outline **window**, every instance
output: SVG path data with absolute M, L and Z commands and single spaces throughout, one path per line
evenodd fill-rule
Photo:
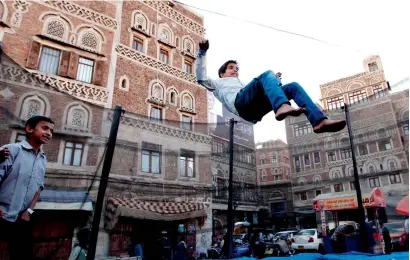
M 390 180 L 391 184 L 394 184 L 401 183 L 401 178 L 399 173 L 395 173 L 397 174 L 391 174 L 390 176 Z
M 149 173 L 160 174 L 161 164 L 161 146 L 155 144 L 143 142 L 142 145 L 142 150 L 141 167 L 141 171 Z
M 331 98 L 327 100 L 328 110 L 332 110 L 339 109 L 343 106 L 344 106 L 344 100 L 343 96 L 341 96 L 337 97 Z
M 138 51 L 139 52 L 143 52 L 143 48 L 144 42 L 141 38 L 135 37 L 132 44 L 132 48 Z
M 315 152 L 314 155 L 314 162 L 316 163 L 320 163 L 320 153 L 319 152 Z
M 267 179 L 267 174 L 265 170 L 262 170 L 262 181 L 266 181 Z
M 356 190 L 355 183 L 356 182 L 352 181 L 350 183 L 350 190 L 352 191 Z
M 332 162 L 330 161 L 336 161 L 336 156 L 335 152 L 328 152 L 328 161 Z
M 385 96 L 385 92 L 382 88 L 382 86 L 374 86 L 373 89 L 374 97 L 377 98 L 381 98 L 381 97 Z
M 388 163 L 389 167 L 390 172 L 391 171 L 395 171 L 396 169 L 396 162 L 394 161 L 389 161 L 389 165 Z
M 284 162 L 287 164 L 289 164 L 289 158 L 285 157 L 284 158 Z
M 369 173 L 375 173 L 376 171 L 375 172 L 375 167 L 372 165 L 370 165 L 369 168 Z
M 275 175 L 274 178 L 275 181 L 278 181 L 279 180 L 279 176 L 277 175 Z
M 94 66 L 94 61 L 92 60 L 81 57 L 80 56 L 79 61 L 77 73 L 77 80 L 80 81 L 88 83 L 90 83 L 92 82 Z
M 160 50 L 160 61 L 166 64 L 170 63 L 169 62 L 169 52 L 165 50 L 161 49 Z
M 379 70 L 378 69 L 377 63 L 375 62 L 370 63 L 368 65 L 370 73 L 371 72 Z
M 260 163 L 261 165 L 266 164 L 266 159 L 260 159 Z
M 50 74 L 57 75 L 58 73 L 60 58 L 61 51 L 47 47 L 43 46 L 42 51 L 39 62 L 38 70 L 45 73 Z
M 194 151 L 185 150 L 181 150 L 180 161 L 180 176 L 185 177 L 195 177 L 194 170 L 194 157 L 195 159 Z
M 223 146 L 222 141 L 215 139 L 213 139 L 212 150 L 212 154 L 219 155 L 221 155 L 223 150 Z
M 323 193 L 322 192 L 321 190 L 316 190 L 315 193 L 316 196 L 318 196 Z
M 305 165 L 310 165 L 310 158 L 308 154 L 307 154 L 305 155 L 304 156 L 304 161 Z
M 392 148 L 390 141 L 391 140 L 382 140 L 384 141 L 380 141 L 378 142 L 379 150 L 380 151 L 384 151 L 391 150 Z
M 170 94 L 170 103 L 175 105 L 176 103 L 176 94 L 173 90 Z
M 182 128 L 189 131 L 192 131 L 192 117 L 183 115 L 182 118 Z
M 380 164 L 380 169 L 383 170 L 383 164 Z
M 301 124 L 303 125 L 294 125 L 294 135 L 297 136 L 301 136 L 306 135 L 310 133 L 312 133 L 312 127 L 310 125 L 306 124 Z
M 64 158 L 63 165 L 80 166 L 81 164 L 83 151 L 84 145 L 83 143 L 67 142 L 65 143 Z
M 26 140 L 26 135 L 24 134 L 20 134 L 18 133 L 15 140 L 15 143 L 18 143 L 24 140 Z
M 340 151 L 341 155 L 341 159 L 347 159 L 352 157 L 351 149 L 345 149 Z
M 184 63 L 183 67 L 183 71 L 189 74 L 192 74 L 193 70 L 192 62 L 187 60 L 185 60 Z
M 162 109 L 159 107 L 152 106 L 151 109 L 150 116 L 150 120 L 153 121 L 161 122 L 162 120 Z
M 379 178 L 370 178 L 369 180 L 369 184 L 370 188 L 380 187 L 380 185 Z
M 366 91 L 365 89 L 361 90 L 354 91 L 348 94 L 349 96 L 349 103 L 352 104 L 357 104 L 367 102 L 367 98 Z
M 333 188 L 334 186 L 334 192 L 343 192 L 343 184 L 341 183 L 337 184 L 334 184 Z
M 277 157 L 273 155 L 271 155 L 270 161 L 271 159 L 271 164 L 277 163 Z
M 369 154 L 368 153 L 367 145 L 360 145 L 358 146 L 359 154 L 360 156 L 365 155 Z
M 408 136 L 409 134 L 409 123 L 408 122 L 404 122 L 402 128 L 403 126 L 403 132 L 405 136 Z
M 299 156 L 295 156 L 295 167 L 300 169 L 300 160 Z
M 299 193 L 300 200 L 302 201 L 306 201 L 307 200 L 307 196 L 306 192 L 303 192 Z

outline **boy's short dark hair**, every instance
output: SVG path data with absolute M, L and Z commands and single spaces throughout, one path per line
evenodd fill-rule
M 238 65 L 238 62 L 235 60 L 229 60 L 223 64 L 219 69 L 218 71 L 218 75 L 221 79 L 221 74 L 225 73 L 226 70 L 228 66 L 228 64 L 232 63 Z
M 27 120 L 25 124 L 25 129 L 28 126 L 33 129 L 36 127 L 39 122 L 44 121 L 52 124 L 56 124 L 49 118 L 44 116 L 33 116 Z

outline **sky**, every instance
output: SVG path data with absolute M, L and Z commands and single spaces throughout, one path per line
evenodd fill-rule
M 337 1 L 313 0 L 254 0 L 250 1 L 238 0 L 179 0 L 183 3 L 230 16 L 226 17 L 195 9 L 204 19 L 206 33 L 205 37 L 210 41 L 210 48 L 207 54 L 208 74 L 211 78 L 218 78 L 217 70 L 226 60 L 233 59 L 239 62 L 239 79 L 246 84 L 266 70 L 281 71 L 283 84 L 295 81 L 301 84 L 314 101 L 319 102 L 320 96 L 319 85 L 331 81 L 365 71 L 362 62 L 369 55 L 380 55 L 387 79 L 392 84 L 409 76 L 410 46 L 408 12 L 408 3 L 402 0 L 395 1 L 365 0 L 355 1 L 351 0 Z M 255 142 L 265 141 L 278 138 L 286 141 L 285 122 L 277 122 L 272 111 L 254 126 Z M 242 19 L 319 39 L 332 44 L 331 45 L 284 33 L 246 22 Z

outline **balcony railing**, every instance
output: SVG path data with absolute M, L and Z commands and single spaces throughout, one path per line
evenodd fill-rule
M 107 88 L 94 85 L 58 76 L 44 73 L 37 71 L 31 71 L 34 75 L 44 82 L 57 89 L 60 91 L 67 93 L 81 100 L 87 101 L 99 105 L 106 105 L 108 97 L 108 92 Z

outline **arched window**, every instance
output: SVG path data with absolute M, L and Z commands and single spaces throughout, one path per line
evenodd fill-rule
M 193 99 L 191 95 L 186 93 L 187 94 L 183 94 L 181 101 L 181 107 L 185 109 L 192 110 L 193 112 L 194 108 Z
M 350 144 L 349 139 L 348 137 L 342 137 L 340 140 L 340 146 L 345 147 L 343 146 L 348 146 Z
M 336 170 L 332 172 L 330 177 L 331 177 L 332 180 L 336 180 L 342 178 L 343 176 L 343 174 L 338 170 Z
M 306 186 L 307 182 L 305 178 L 299 178 L 298 181 L 298 186 Z
M 313 180 L 313 184 L 317 186 L 318 185 L 320 185 L 322 180 L 320 176 L 316 175 L 318 176 L 314 176 Z
M 98 30 L 93 27 L 89 27 L 85 26 L 86 27 L 81 27 L 78 32 L 78 37 L 77 42 L 78 46 L 79 46 L 92 51 L 99 52 L 101 51 L 102 42 L 104 41 L 104 36 L 102 32 Z
M 170 102 L 171 104 L 175 104 L 176 102 L 176 94 L 173 90 L 170 94 Z
M 183 39 L 183 48 L 184 52 L 189 53 L 189 54 L 194 55 L 195 52 L 194 48 L 195 44 L 194 44 L 193 40 L 190 39 L 190 38 L 187 38 Z
M 124 91 L 128 91 L 129 89 L 129 81 L 128 79 L 125 75 L 121 77 L 119 81 L 119 89 Z
M 89 110 L 85 107 L 81 105 L 71 105 L 68 110 L 67 118 L 66 122 L 66 126 L 70 128 L 80 128 L 84 129 L 89 128 Z
M 151 94 L 150 96 L 151 100 L 155 101 L 156 102 L 163 103 L 164 101 L 164 87 L 162 83 L 157 81 L 153 81 L 152 83 L 151 81 Z
M 325 142 L 325 149 L 329 149 L 333 148 L 334 143 L 333 139 L 329 138 L 330 139 L 326 139 Z
M 48 22 L 46 29 L 46 34 L 50 36 L 58 38 L 62 40 L 65 40 L 66 31 L 66 27 L 61 20 L 52 20 Z
M 377 132 L 378 138 L 382 138 L 387 136 L 386 131 L 383 129 L 378 129 Z
M 368 170 L 369 168 L 369 173 L 375 173 L 376 171 L 374 166 L 373 165 L 369 165 Z
M 19 117 L 25 120 L 37 115 L 41 115 L 44 116 L 45 114 L 46 108 L 46 104 L 44 100 L 40 97 L 36 95 L 32 95 L 25 98 L 22 103 Z
M 149 32 L 148 27 L 149 29 L 149 25 L 147 17 L 143 14 L 138 12 L 134 15 L 134 25 L 133 23 L 134 28 L 138 29 L 145 32 Z
M 395 171 L 397 169 L 397 165 L 396 161 L 392 160 L 389 160 L 388 164 L 390 172 L 391 171 Z
M 166 43 L 173 45 L 173 34 L 171 30 L 163 25 L 158 29 L 158 39 L 163 42 Z
M 82 46 L 90 48 L 96 50 L 98 49 L 98 43 L 97 36 L 92 32 L 87 32 L 82 36 L 81 40 L 81 44 Z

